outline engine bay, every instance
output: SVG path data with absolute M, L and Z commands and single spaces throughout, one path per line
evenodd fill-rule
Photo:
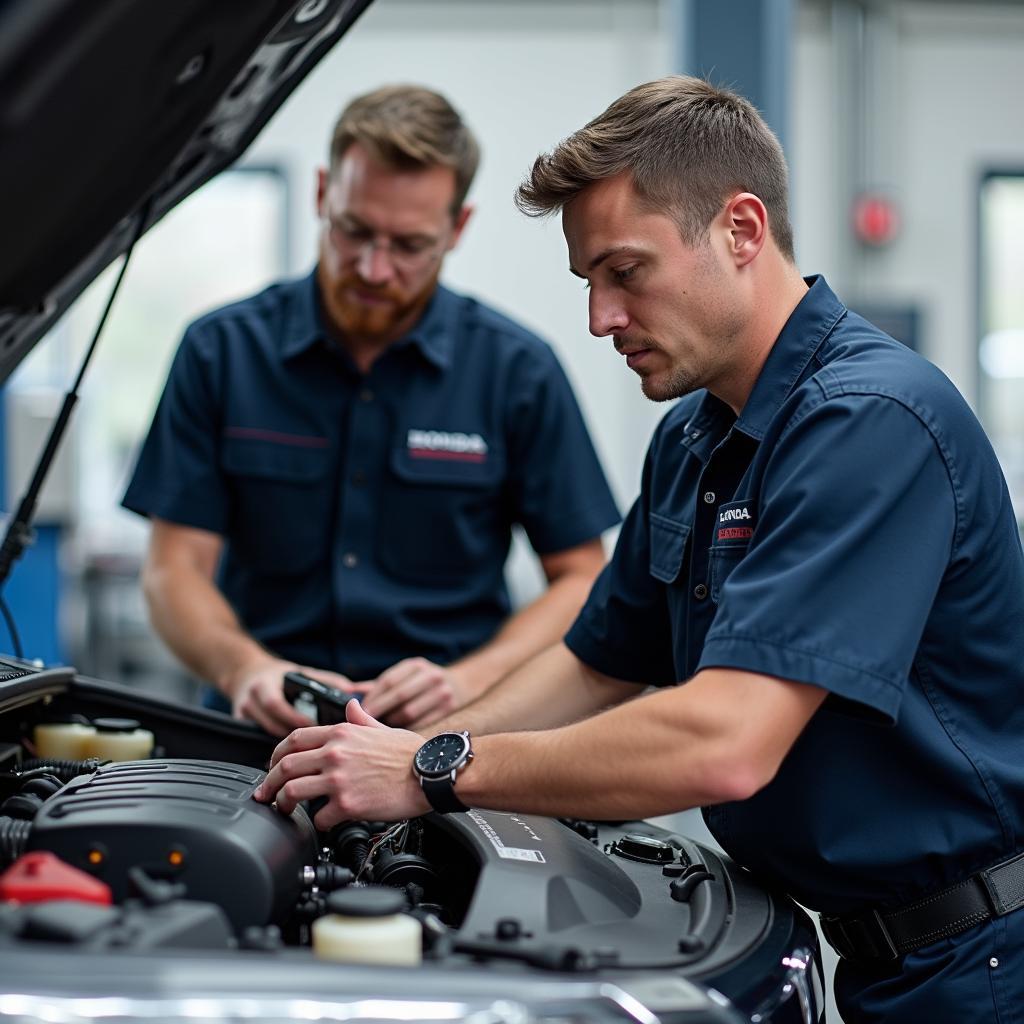
M 485 971 L 504 986 L 537 977 L 679 979 L 725 993 L 744 1019 L 805 1021 L 817 967 L 813 926 L 800 909 L 709 848 L 647 822 L 593 822 L 480 810 L 392 823 L 351 821 L 319 833 L 301 804 L 290 816 L 251 799 L 275 742 L 254 727 L 212 712 L 181 706 L 60 669 L 20 674 L 14 662 L 0 689 L 0 945 L 10 953 L 152 954 L 259 960 L 261 972 L 271 964 L 316 963 L 342 971 L 334 956 L 326 965 L 314 939 L 323 922 L 388 916 L 414 922 L 415 961 L 355 955 L 353 963 L 415 963 L 416 986 L 430 976 Z M 38 728 L 58 722 L 90 729 L 117 715 L 122 729 L 147 730 L 156 739 L 151 758 L 130 760 L 38 757 Z

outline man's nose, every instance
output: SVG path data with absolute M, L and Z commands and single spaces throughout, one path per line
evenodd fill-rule
M 617 333 L 623 333 L 628 323 L 628 317 L 621 304 L 602 295 L 596 289 L 592 289 L 589 294 L 589 331 L 596 337 L 603 337 Z
M 386 284 L 395 277 L 395 271 L 388 245 L 381 246 L 372 240 L 365 243 L 360 251 L 356 266 L 358 273 L 368 283 L 376 285 Z

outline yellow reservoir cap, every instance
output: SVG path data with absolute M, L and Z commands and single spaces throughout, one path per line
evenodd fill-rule
M 154 744 L 153 733 L 140 727 L 135 719 L 109 718 L 98 718 L 93 721 L 94 735 L 85 742 L 86 756 L 99 758 L 103 760 L 122 761 L 144 759 L 151 756 Z

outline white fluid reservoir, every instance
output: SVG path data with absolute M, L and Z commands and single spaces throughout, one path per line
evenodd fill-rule
M 406 905 L 406 897 L 403 891 L 382 886 L 354 886 L 331 894 L 327 901 L 329 913 L 315 920 L 312 925 L 313 950 L 318 957 L 336 962 L 404 966 L 417 966 L 422 960 L 422 929 L 418 920 L 402 912 Z

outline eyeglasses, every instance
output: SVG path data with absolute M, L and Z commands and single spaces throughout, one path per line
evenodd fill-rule
M 387 257 L 394 268 L 399 271 L 414 271 L 423 268 L 440 256 L 447 239 L 418 234 L 392 237 L 384 236 L 380 237 L 369 227 L 347 219 L 324 216 L 323 220 L 330 244 L 346 263 L 355 263 L 368 251 L 381 250 Z

